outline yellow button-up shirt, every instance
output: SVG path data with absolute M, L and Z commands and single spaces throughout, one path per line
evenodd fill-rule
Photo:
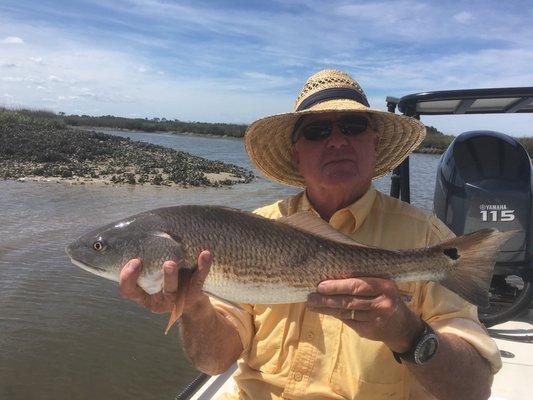
M 418 383 L 405 366 L 395 361 L 389 348 L 382 343 L 363 338 L 337 318 L 308 311 L 305 303 L 270 305 L 243 305 L 241 309 L 213 299 L 214 306 L 235 325 L 239 333 L 244 349 L 235 378 L 239 391 L 233 398 L 260 400 L 265 399 L 409 399 L 413 400 L 433 398 Z M 439 220 L 405 203 L 370 188 L 366 194 L 350 206 L 336 212 L 329 221 L 330 225 L 360 243 L 388 249 L 405 249 L 429 246 L 453 237 L 453 233 Z M 401 297 L 409 307 L 437 331 L 456 334 L 468 342 L 489 361 L 495 373 L 502 365 L 497 347 L 478 321 L 476 308 L 445 288 L 432 282 L 399 282 Z M 257 210 L 258 214 L 270 218 L 289 216 L 303 210 L 314 211 L 304 192 Z

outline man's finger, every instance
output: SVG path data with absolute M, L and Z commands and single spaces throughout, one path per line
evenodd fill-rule
M 376 313 L 372 310 L 358 310 L 344 309 L 324 307 L 309 307 L 310 311 L 322 314 L 330 315 L 343 320 L 350 321 L 367 322 L 372 321 L 376 319 Z
M 205 250 L 200 253 L 198 260 L 198 269 L 195 279 L 199 283 L 203 283 L 208 274 L 209 273 L 212 261 L 212 257 L 210 251 Z
M 142 269 L 142 265 L 141 260 L 137 259 L 132 259 L 123 267 L 120 273 L 119 278 L 119 287 L 121 295 L 125 298 L 129 299 L 133 299 L 144 298 L 144 291 L 137 285 L 137 281 L 141 273 Z
M 374 297 L 380 295 L 391 286 L 391 281 L 386 279 L 378 278 L 348 278 L 350 279 L 329 280 L 321 282 L 317 288 L 317 292 L 321 294 L 327 295 L 346 294 L 354 296 L 361 296 Z
M 347 309 L 368 310 L 372 308 L 373 302 L 376 299 L 370 298 L 360 298 L 349 295 L 327 295 L 327 296 L 316 293 L 311 293 L 308 297 L 308 306 L 313 307 L 321 307 L 336 308 Z
M 178 285 L 179 267 L 177 263 L 173 261 L 166 261 L 163 265 L 164 274 L 163 285 L 163 289 L 164 293 L 171 293 L 175 294 L 178 289 Z
M 210 270 L 212 259 L 211 253 L 205 249 L 199 254 L 197 262 L 198 268 L 192 273 L 189 286 L 191 290 L 198 292 L 202 289 L 204 282 Z
M 207 276 L 208 273 L 212 262 L 212 257 L 211 253 L 207 250 L 205 250 L 200 253 L 198 260 L 198 267 L 202 274 L 203 275 Z

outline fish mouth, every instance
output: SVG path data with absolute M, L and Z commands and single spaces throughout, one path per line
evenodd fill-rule
M 89 272 L 94 273 L 95 271 L 106 272 L 106 270 L 102 268 L 95 266 L 89 265 L 82 262 L 71 257 L 71 262 L 75 265 Z
M 87 264 L 81 261 L 74 258 L 72 250 L 75 249 L 74 243 L 71 244 L 67 246 L 66 246 L 65 250 L 66 254 L 70 257 L 72 263 L 77 266 L 89 272 L 95 273 L 93 272 L 97 271 L 106 272 L 106 270 L 100 267 L 95 266 Z

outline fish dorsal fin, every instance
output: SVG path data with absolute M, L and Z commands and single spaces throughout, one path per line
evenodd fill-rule
M 287 217 L 282 217 L 276 220 L 281 222 L 321 237 L 323 238 L 341 243 L 352 245 L 366 246 L 356 242 L 348 236 L 336 230 L 323 220 L 310 212 L 306 211 L 302 211 Z

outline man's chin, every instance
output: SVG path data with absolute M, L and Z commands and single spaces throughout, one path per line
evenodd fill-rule
M 336 171 L 332 173 L 325 174 L 322 178 L 322 187 L 338 188 L 340 186 L 351 186 L 356 185 L 360 183 L 360 177 L 354 174 L 353 170 L 349 172 L 347 171 Z

